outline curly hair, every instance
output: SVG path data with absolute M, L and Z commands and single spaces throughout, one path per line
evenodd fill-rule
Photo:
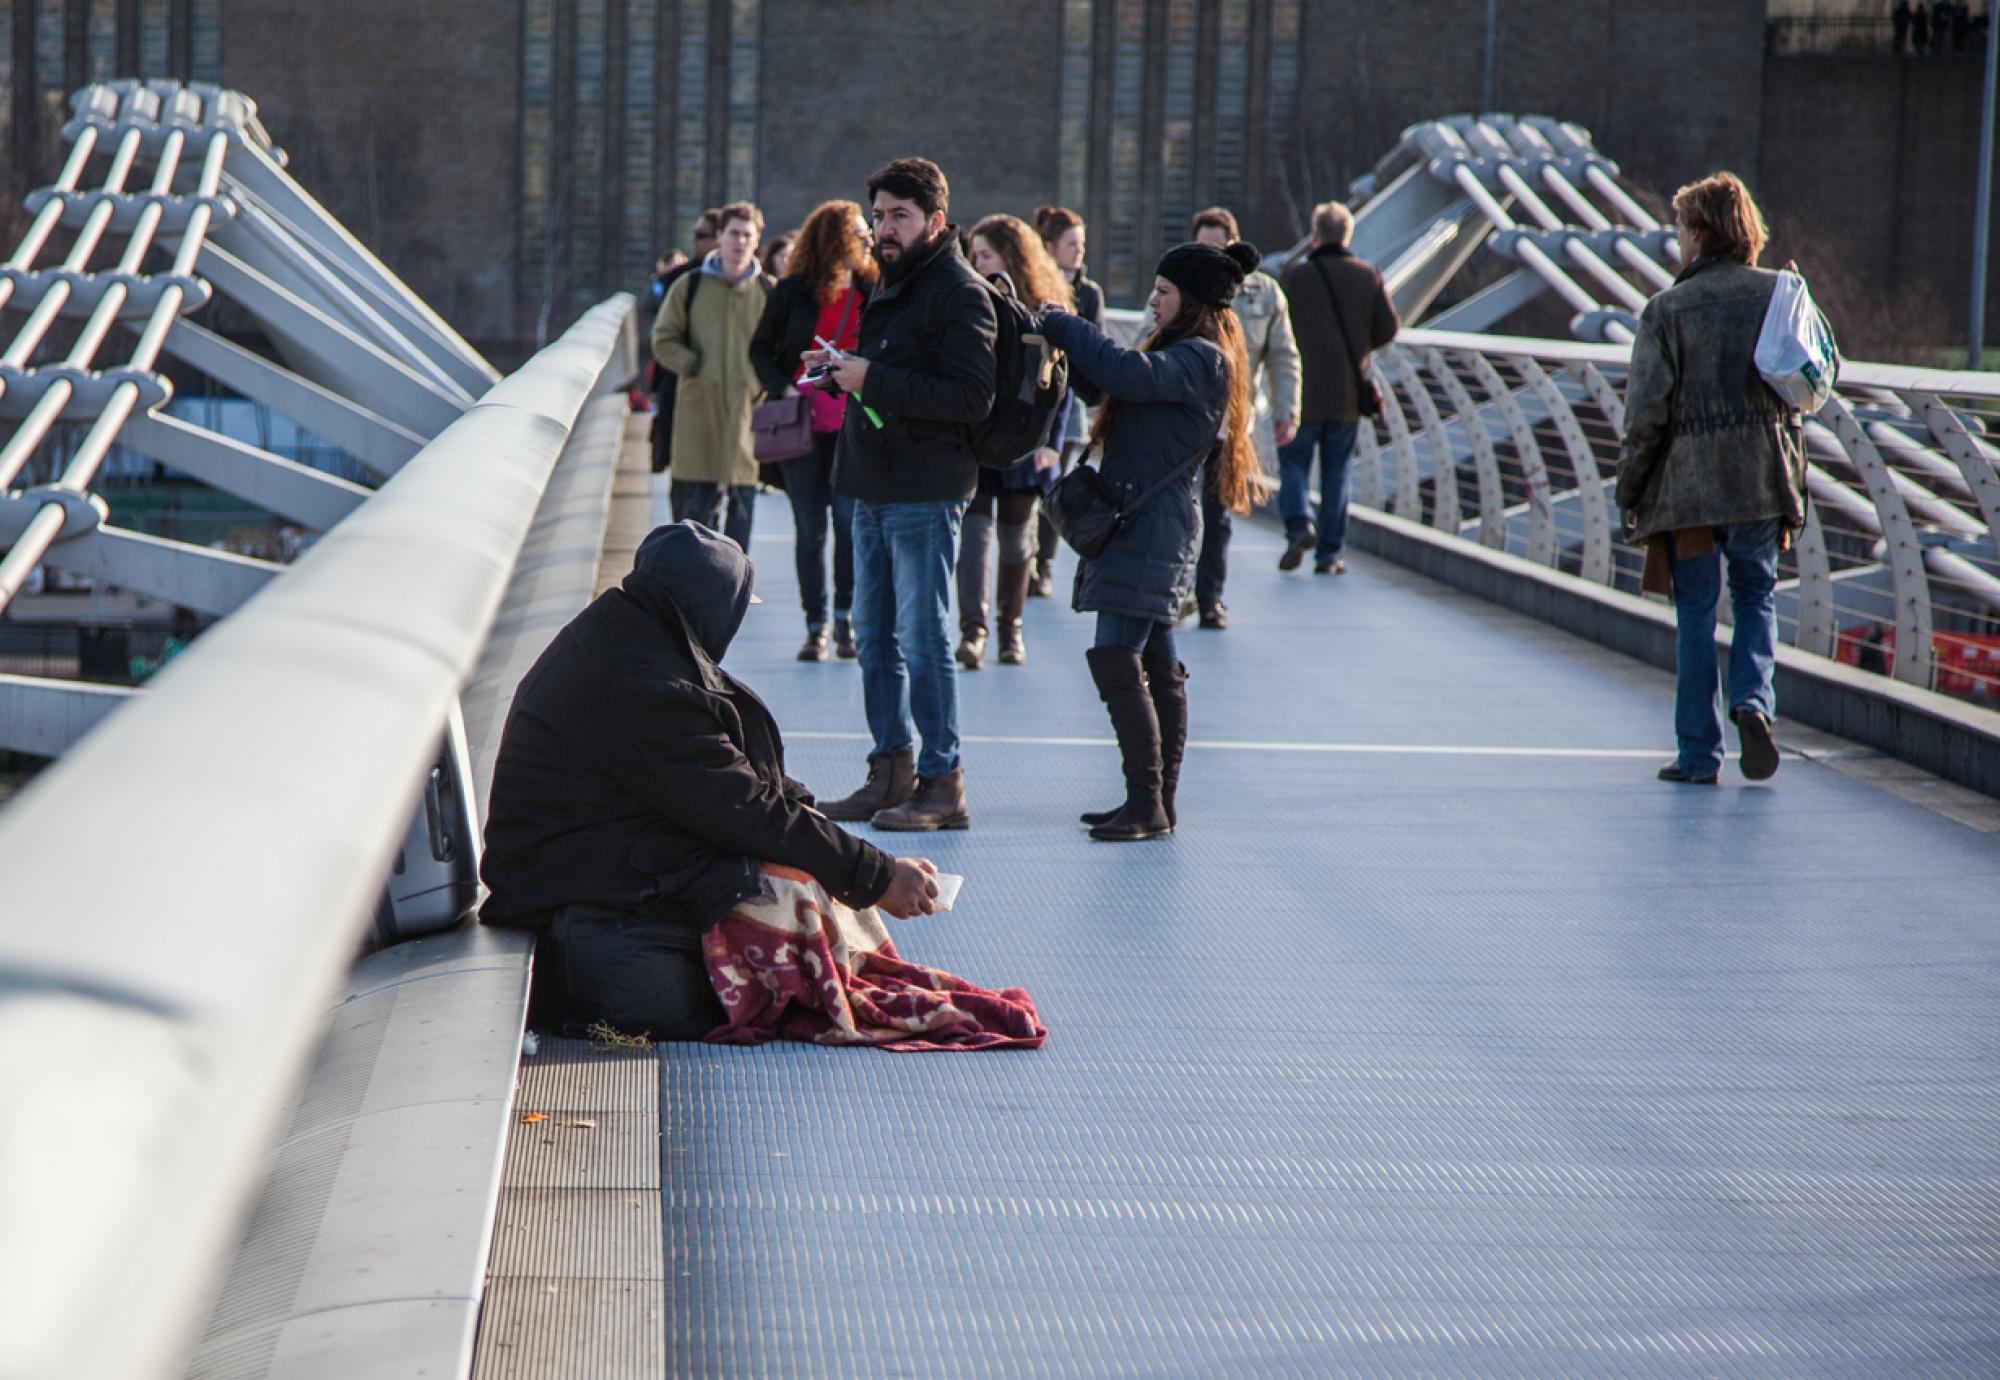
M 788 264 L 788 277 L 803 278 L 822 302 L 846 282 L 865 287 L 875 281 L 877 268 L 857 225 L 864 223 L 863 209 L 853 201 L 836 200 L 822 203 L 807 218 L 798 233 Z
M 971 237 L 985 240 L 1004 262 L 1018 299 L 1032 308 L 1051 301 L 1059 303 L 1066 309 L 1074 308 L 1074 290 L 1051 256 L 1040 237 L 1025 223 L 1011 215 L 998 214 L 985 217 L 972 227 Z

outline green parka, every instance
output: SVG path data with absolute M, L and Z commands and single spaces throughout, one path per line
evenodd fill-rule
M 765 306 L 770 279 L 756 271 L 734 285 L 718 273 L 719 256 L 713 253 L 703 266 L 676 279 L 656 315 L 651 346 L 656 360 L 680 379 L 673 426 L 670 475 L 678 481 L 751 485 L 757 481 L 758 469 L 753 450 L 751 413 L 763 390 L 749 360 L 749 345 Z M 695 293 L 691 315 L 689 292 Z

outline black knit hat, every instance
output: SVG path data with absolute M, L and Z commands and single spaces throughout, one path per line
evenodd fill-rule
M 1236 241 L 1223 248 L 1201 243 L 1186 243 L 1168 251 L 1159 262 L 1155 274 L 1171 282 L 1184 294 L 1216 309 L 1228 307 L 1248 274 L 1256 269 L 1261 260 L 1260 252 L 1248 242 Z

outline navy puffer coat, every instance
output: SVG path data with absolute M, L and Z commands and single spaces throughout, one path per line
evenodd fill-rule
M 1095 404 L 1100 398 L 1117 398 L 1116 418 L 1098 467 L 1109 488 L 1127 502 L 1193 455 L 1213 447 L 1226 416 L 1228 375 L 1222 350 L 1210 341 L 1189 337 L 1148 353 L 1119 347 L 1083 318 L 1052 312 L 1042 321 L 1046 338 L 1067 353 L 1078 394 Z M 1155 496 L 1094 560 L 1081 561 L 1072 602 L 1077 611 L 1111 612 L 1171 624 L 1192 584 L 1201 534 L 1201 519 L 1196 487 L 1202 469 L 1197 464 Z

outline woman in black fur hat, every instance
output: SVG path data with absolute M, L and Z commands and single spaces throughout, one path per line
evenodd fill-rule
M 1077 394 L 1100 406 L 1091 438 L 1103 480 L 1122 505 L 1129 505 L 1159 481 L 1173 477 L 1147 500 L 1096 558 L 1080 562 L 1072 607 L 1097 614 L 1095 644 L 1086 655 L 1092 676 L 1109 713 L 1123 760 L 1127 799 L 1117 810 L 1084 814 L 1093 839 L 1130 842 L 1163 836 L 1176 828 L 1175 795 L 1187 734 L 1186 673 L 1174 649 L 1174 619 L 1192 585 L 1201 530 L 1196 486 L 1203 459 L 1210 456 L 1227 506 L 1246 512 L 1255 458 L 1247 432 L 1252 414 L 1243 336 L 1229 303 L 1260 257 L 1255 247 L 1237 241 L 1226 248 L 1185 243 L 1162 258 L 1148 305 L 1155 329 L 1138 350 L 1119 348 L 1085 320 L 1057 309 L 1046 310 L 1042 326 L 1048 341 L 1068 353 Z

